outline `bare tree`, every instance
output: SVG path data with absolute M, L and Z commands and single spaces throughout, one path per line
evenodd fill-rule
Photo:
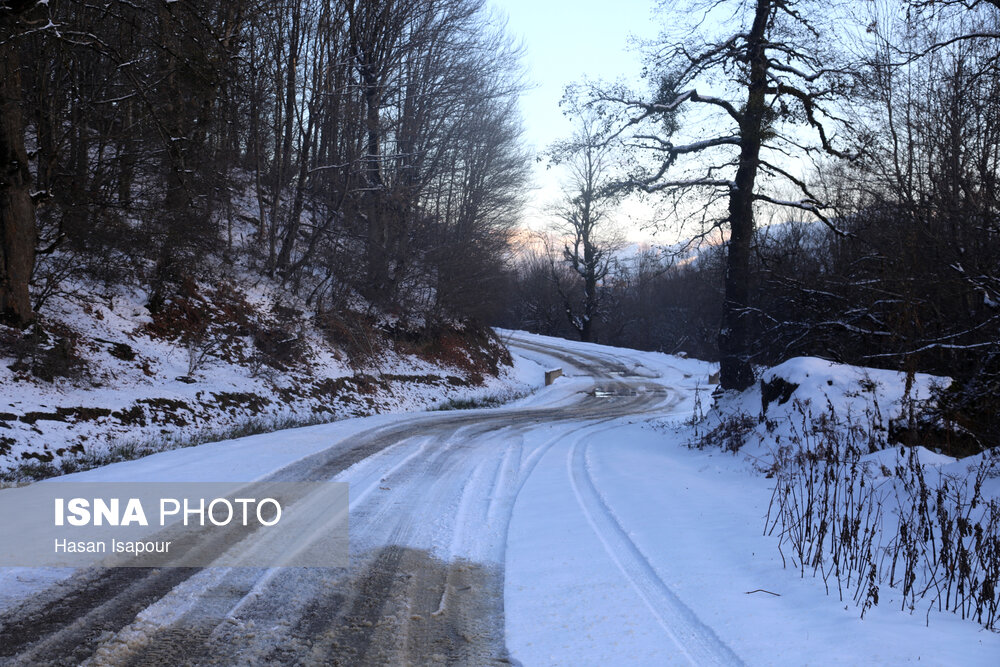
M 819 4 L 786 0 L 755 0 L 751 2 L 711 3 L 708 12 L 730 11 L 732 32 L 695 41 L 690 35 L 657 48 L 648 69 L 656 80 L 652 96 L 640 96 L 620 87 L 596 91 L 595 104 L 625 113 L 615 132 L 643 160 L 622 186 L 650 193 L 703 193 L 706 202 L 727 200 L 726 213 L 715 221 L 729 229 L 723 320 L 719 334 L 722 386 L 726 389 L 745 389 L 755 380 L 750 361 L 750 253 L 755 223 L 755 209 L 760 203 L 788 207 L 822 217 L 822 204 L 812 193 L 794 160 L 785 156 L 826 152 L 838 155 L 827 127 L 833 119 L 832 105 L 844 89 L 844 70 L 832 67 L 825 36 L 819 26 Z M 784 180 L 797 188 L 801 197 L 781 200 L 770 193 L 759 177 Z M 684 135 L 681 112 L 700 111 L 697 128 L 675 143 L 675 135 Z M 813 143 L 803 143 L 801 127 L 812 129 Z M 716 21 L 705 21 L 701 25 L 720 25 Z M 721 128 L 704 136 L 708 128 Z
M 562 297 L 566 316 L 581 341 L 593 341 L 594 325 L 600 314 L 602 298 L 600 286 L 609 273 L 614 251 L 620 244 L 614 234 L 608 230 L 608 214 L 618 198 L 615 190 L 609 188 L 609 149 L 600 133 L 599 119 L 586 109 L 580 117 L 578 127 L 572 139 L 555 145 L 550 152 L 553 162 L 565 164 L 569 173 L 564 200 L 555 212 L 560 220 L 556 230 L 566 237 L 562 251 L 562 260 L 572 268 L 572 274 L 582 287 L 582 296 L 577 300 L 573 287 L 562 284 L 560 273 L 553 268 L 552 275 Z

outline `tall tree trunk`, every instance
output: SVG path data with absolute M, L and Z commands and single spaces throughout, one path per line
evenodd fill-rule
M 387 207 L 385 203 L 386 193 L 383 188 L 383 180 L 381 168 L 381 137 L 380 118 L 381 104 L 378 81 L 368 67 L 362 75 L 365 87 L 367 145 L 366 150 L 366 171 L 368 192 L 367 221 L 367 265 L 368 287 L 373 297 L 380 301 L 388 295 L 389 272 Z
M 133 102 L 129 100 L 122 104 L 121 130 L 118 140 L 118 152 L 120 165 L 118 177 L 118 200 L 123 212 L 130 210 L 132 206 L 132 190 L 134 179 L 136 158 L 134 146 L 133 115 Z
M 745 390 L 754 382 L 754 373 L 749 360 L 750 320 L 748 315 L 750 268 L 750 251 L 755 225 L 753 210 L 755 179 L 759 165 L 764 113 L 766 109 L 767 61 L 765 47 L 767 26 L 772 4 L 771 0 L 758 0 L 754 22 L 748 37 L 747 56 L 749 65 L 748 94 L 747 102 L 740 125 L 740 156 L 734 186 L 730 193 L 729 218 L 731 234 L 728 246 L 722 321 L 718 342 L 721 357 L 720 384 L 723 389 Z
M 314 134 L 314 124 L 316 117 L 316 105 L 309 103 L 309 117 L 306 128 L 301 134 L 301 148 L 298 156 L 299 164 L 299 171 L 293 203 L 291 212 L 276 262 L 276 267 L 282 274 L 282 278 L 286 280 L 289 276 L 288 269 L 300 227 L 304 204 L 306 187 L 308 182 L 310 166 L 310 160 Z
M 24 141 L 24 130 L 21 105 L 22 91 L 18 40 L 14 39 L 18 11 L 25 11 L 32 3 L 15 1 L 6 16 L 0 15 L 0 319 L 16 326 L 24 326 L 34 318 L 29 293 L 29 283 L 34 266 L 36 233 L 34 206 L 29 192 L 30 175 Z
M 596 316 L 597 310 L 597 262 L 594 245 L 590 239 L 591 232 L 588 223 L 587 235 L 584 241 L 584 263 L 585 271 L 584 290 L 585 294 L 584 303 L 584 312 L 582 324 L 579 333 L 582 342 L 593 342 L 593 320 Z M 589 220 L 589 200 L 584 213 Z

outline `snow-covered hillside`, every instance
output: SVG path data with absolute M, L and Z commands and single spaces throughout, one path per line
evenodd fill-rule
M 510 366 L 500 342 L 483 333 L 464 331 L 445 332 L 432 341 L 393 340 L 385 324 L 324 320 L 284 289 L 245 277 L 217 285 L 190 285 L 153 316 L 147 307 L 149 294 L 139 289 L 79 287 L 72 296 L 50 298 L 38 325 L 23 331 L 0 327 L 0 479 L 45 477 L 173 448 L 252 433 L 384 412 L 422 410 L 472 402 L 497 403 L 532 391 L 522 368 Z

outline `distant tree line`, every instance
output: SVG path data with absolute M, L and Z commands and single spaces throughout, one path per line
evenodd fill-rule
M 484 317 L 504 261 L 509 231 L 520 208 L 527 170 L 515 100 L 522 86 L 518 52 L 481 0 L 57 0 L 43 3 L 0 0 L 0 223 L 0 314 L 7 323 L 24 327 L 51 296 L 79 286 L 81 279 L 146 286 L 154 311 L 189 278 L 211 280 L 221 265 L 239 265 L 297 291 L 319 310 L 366 309 L 425 322 Z

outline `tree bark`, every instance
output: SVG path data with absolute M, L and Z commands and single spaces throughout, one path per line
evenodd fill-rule
M 767 27 L 771 10 L 772 0 L 758 0 L 754 21 L 747 43 L 747 61 L 749 65 L 748 94 L 747 102 L 740 124 L 740 157 L 734 184 L 730 194 L 729 207 L 730 238 L 728 246 L 722 321 L 718 342 L 721 357 L 720 384 L 723 389 L 741 391 L 753 384 L 755 378 L 749 359 L 750 330 L 748 312 L 749 303 L 750 251 L 755 225 L 753 209 L 755 180 L 759 165 L 764 113 L 766 109 L 766 93 L 768 65 L 765 48 Z
M 14 37 L 17 14 L 26 10 L 31 4 L 24 2 L 11 5 L 12 13 L 0 17 L 0 319 L 15 326 L 25 326 L 34 318 L 29 293 L 29 284 L 34 265 L 36 236 L 35 213 L 29 190 L 30 175 L 24 141 L 24 127 L 22 113 L 22 91 L 18 42 Z

